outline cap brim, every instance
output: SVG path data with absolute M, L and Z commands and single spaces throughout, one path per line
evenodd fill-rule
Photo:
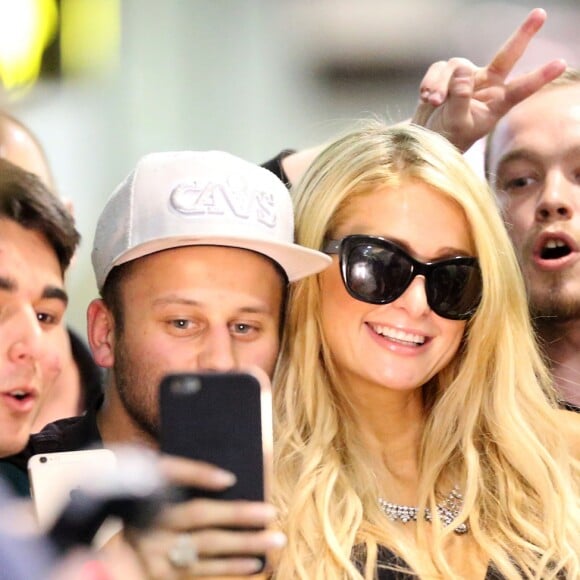
M 187 237 L 179 236 L 160 239 L 139 245 L 115 259 L 111 268 L 136 259 L 164 250 L 189 246 L 220 246 L 237 248 L 257 252 L 277 262 L 285 272 L 290 282 L 315 274 L 323 270 L 331 264 L 332 260 L 329 256 L 321 252 L 295 244 L 279 243 L 257 239 L 236 237 L 220 236 Z

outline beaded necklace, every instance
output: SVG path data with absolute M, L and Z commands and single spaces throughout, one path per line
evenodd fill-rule
M 457 517 L 463 505 L 463 497 L 456 485 L 444 500 L 437 504 L 437 512 L 440 519 L 444 526 L 449 526 Z M 408 506 L 396 504 L 390 502 L 380 497 L 378 501 L 380 509 L 392 522 L 399 521 L 404 524 L 410 521 L 417 521 L 419 511 L 417 507 Z M 459 535 L 467 533 L 469 529 L 467 523 L 462 523 L 455 528 L 454 532 Z M 424 519 L 430 523 L 433 518 L 430 508 L 426 507 L 424 511 Z

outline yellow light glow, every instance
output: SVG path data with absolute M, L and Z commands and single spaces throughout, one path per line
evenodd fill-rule
M 121 30 L 120 15 L 121 11 L 120 0 L 61 0 L 61 34 L 60 41 L 62 70 L 67 75 L 90 71 L 95 72 L 107 69 L 117 63 L 119 51 Z
M 33 84 L 39 75 L 44 50 L 52 40 L 57 30 L 58 20 L 58 10 L 55 0 L 0 0 L 0 81 L 8 90 Z

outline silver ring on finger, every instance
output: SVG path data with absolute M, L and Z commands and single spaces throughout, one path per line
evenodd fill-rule
M 175 542 L 168 552 L 167 557 L 172 566 L 178 569 L 184 569 L 191 568 L 198 560 L 198 553 L 190 533 L 180 533 Z

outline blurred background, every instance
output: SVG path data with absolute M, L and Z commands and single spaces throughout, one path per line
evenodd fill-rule
M 536 3 L 528 1 L 494 2 L 470 0 L 247 0 L 0 0 L 0 106 L 27 124 L 44 145 L 61 195 L 73 202 L 78 226 L 83 236 L 81 250 L 69 274 L 70 309 L 68 322 L 84 335 L 86 304 L 97 294 L 89 259 L 96 220 L 105 200 L 143 154 L 153 151 L 191 149 L 222 149 L 260 163 L 286 147 L 303 148 L 336 136 L 362 117 L 375 116 L 394 122 L 412 115 L 420 81 L 430 62 L 461 55 L 483 66 Z M 555 57 L 564 57 L 574 67 L 580 67 L 579 0 L 545 0 L 542 5 L 548 12 L 548 20 L 520 65 L 521 70 Z

